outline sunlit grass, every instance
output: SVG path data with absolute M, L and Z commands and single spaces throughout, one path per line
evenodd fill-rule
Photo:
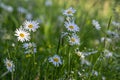
M 0 46 L 0 80 L 119 80 L 120 70 L 120 53 L 119 55 L 120 49 L 120 36 L 119 29 L 120 31 L 119 10 L 119 6 L 120 0 L 15 0 L 7 1 L 9 0 L 4 0 L 0 2 Z M 76 10 L 75 13 L 71 11 L 66 12 L 66 14 L 63 14 L 65 10 L 69 9 L 71 7 Z M 20 30 L 24 30 L 24 34 L 20 34 Z M 21 27 L 23 28 L 18 31 L 15 31 Z M 28 22 L 24 23 L 27 19 Z M 30 21 L 36 21 L 33 23 Z M 28 33 L 29 35 L 24 36 Z M 10 63 L 7 63 L 7 59 L 8 61 Z M 40 26 L 38 29 L 38 25 Z

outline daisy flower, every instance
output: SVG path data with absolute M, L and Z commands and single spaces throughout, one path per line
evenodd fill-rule
M 72 35 L 73 36 L 69 37 L 69 41 L 70 45 L 79 45 L 80 43 L 79 44 L 80 40 L 79 38 L 76 34 L 72 34 Z
M 59 67 L 58 66 L 62 64 L 60 57 L 58 55 L 54 55 L 54 56 L 49 58 L 49 60 L 48 58 L 49 62 L 52 62 L 55 66 Z
M 15 37 L 16 35 L 18 37 L 18 41 L 24 42 L 25 41 L 29 41 L 30 39 L 30 33 L 29 33 L 25 30 L 22 28 L 18 28 L 20 29 L 16 29 L 15 33 Z
M 80 58 L 84 59 L 85 56 L 84 56 L 82 52 L 78 51 L 75 51 L 75 52 Z
M 4 61 L 6 67 L 9 72 L 11 72 L 15 71 L 15 68 L 14 70 L 15 66 L 13 63 L 13 61 L 11 61 L 6 58 Z
M 63 14 L 67 16 L 73 16 L 73 14 L 77 11 L 73 8 L 71 7 L 66 10 L 64 10 Z
M 36 21 L 28 21 L 26 20 L 23 25 L 26 30 L 35 32 L 37 28 L 38 30 L 39 27 L 39 23 Z
M 92 20 L 92 24 L 94 25 L 97 30 L 101 30 L 99 29 L 101 28 L 99 22 L 95 20 Z
M 75 21 L 70 22 L 69 20 L 68 22 L 64 22 L 66 23 L 64 24 L 68 31 L 74 32 L 78 32 L 79 31 L 79 27 L 73 22 Z

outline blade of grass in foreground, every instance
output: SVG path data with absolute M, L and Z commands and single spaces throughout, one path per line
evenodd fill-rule
M 95 63 L 94 64 L 89 77 L 88 76 L 88 80 L 92 80 L 90 79 L 92 75 L 92 71 L 93 71 L 99 59 L 99 58 L 103 57 L 104 51 L 102 55 L 102 52 L 98 57 Z M 111 21 L 112 20 L 112 16 L 111 16 L 108 23 L 107 30 L 109 30 Z M 106 49 L 106 38 L 104 41 L 104 49 L 102 50 Z M 107 35 L 105 33 L 105 39 Z M 101 66 L 102 66 L 102 65 L 101 64 Z M 100 68 L 101 68 L 101 67 L 100 66 Z

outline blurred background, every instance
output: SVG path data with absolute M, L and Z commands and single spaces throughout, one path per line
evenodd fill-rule
M 108 78 L 105 80 L 120 80 L 120 51 L 120 31 L 119 33 L 120 27 L 120 0 L 0 0 L 0 74 L 1 74 L 5 71 L 4 67 L 3 60 L 7 55 L 8 57 L 8 53 L 14 53 L 9 55 L 13 55 L 12 59 L 14 60 L 18 67 L 17 68 L 18 71 L 14 74 L 16 74 L 16 80 L 18 80 L 18 76 L 23 74 L 22 72 L 20 68 L 22 66 L 16 61 L 22 61 L 24 65 L 25 64 L 22 58 L 23 54 L 17 54 L 17 52 L 23 53 L 22 52 L 23 49 L 19 46 L 21 43 L 17 41 L 17 38 L 13 35 L 15 34 L 15 30 L 20 27 L 25 20 L 37 20 L 40 24 L 40 28 L 31 36 L 33 37 L 32 41 L 36 42 L 37 46 L 38 54 L 38 60 L 44 60 L 45 63 L 44 57 L 45 59 L 47 55 L 51 55 L 47 53 L 55 53 L 57 46 L 59 38 L 59 37 L 64 30 L 64 25 L 65 17 L 62 12 L 70 7 L 74 7 L 72 8 L 76 9 L 76 13 L 74 15 L 75 19 L 75 23 L 80 27 L 80 31 L 78 34 L 80 38 L 81 43 L 79 47 L 80 51 L 86 51 L 93 48 L 101 51 L 104 50 L 104 44 L 101 39 L 105 36 L 109 44 L 105 48 L 109 50 L 114 52 L 114 58 L 109 61 L 104 68 L 102 65 L 101 71 L 105 72 L 107 73 L 102 73 Z M 92 20 L 97 20 L 101 26 L 101 30 L 99 31 L 95 29 L 92 23 Z M 90 60 L 94 63 L 99 54 L 98 54 L 93 57 L 88 57 L 88 60 Z M 36 76 L 37 71 L 36 69 L 36 73 L 32 76 Z M 43 70 L 44 74 L 43 73 L 42 77 L 46 74 Z M 17 45 L 16 48 L 13 48 L 14 45 Z M 39 65 L 42 65 L 41 69 L 45 65 L 41 64 Z M 9 78 L 5 78 L 2 80 L 6 80 Z M 41 62 L 42 64 L 42 61 L 41 61 L 37 63 L 39 64 Z M 30 78 L 28 76 L 26 80 Z M 109 26 L 109 32 L 108 29 L 108 24 Z M 25 72 L 24 77 L 24 79 L 26 74 Z M 97 78 L 92 79 L 97 80 Z M 23 79 L 21 76 L 21 80 Z M 44 78 L 40 78 L 42 79 L 44 80 Z M 109 66 L 107 65 L 112 64 Z M 16 73 L 19 72 L 18 74 Z
M 16 28 L 20 27 L 23 21 L 28 20 L 38 20 L 36 21 L 40 22 L 41 30 L 40 28 L 40 33 L 45 35 L 45 37 L 47 38 L 45 39 L 55 37 L 50 35 L 54 35 L 56 32 L 59 35 L 63 28 L 64 24 L 64 17 L 62 13 L 63 11 L 64 10 L 70 7 L 74 7 L 77 11 L 78 12 L 74 15 L 76 18 L 76 22 L 80 27 L 81 28 L 80 35 L 84 41 L 85 40 L 83 47 L 85 45 L 90 46 L 91 45 L 92 47 L 94 40 L 93 42 L 88 39 L 93 39 L 100 36 L 97 32 L 93 34 L 94 30 L 91 29 L 93 28 L 92 23 L 91 25 L 93 19 L 97 19 L 104 30 L 106 26 L 107 27 L 108 22 L 110 17 L 112 16 L 112 20 L 118 22 L 119 22 L 120 18 L 120 1 L 118 0 L 10 0 L 12 1 L 6 0 L 0 0 L 0 34 L 1 38 L 0 38 L 2 42 L 6 41 L 2 39 L 8 39 L 14 36 L 15 35 L 12 35 Z M 88 41 L 89 42 L 92 43 L 89 45 Z M 92 35 L 87 35 L 90 33 Z M 12 39 L 14 39 L 13 37 Z M 9 34 L 10 33 L 12 34 Z M 85 35 L 87 36 L 84 36 Z

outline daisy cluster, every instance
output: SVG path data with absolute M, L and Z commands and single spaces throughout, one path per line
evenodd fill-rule
M 78 25 L 75 23 L 74 18 L 73 16 L 76 11 L 74 8 L 71 7 L 66 10 L 64 10 L 63 15 L 67 16 L 66 17 L 66 22 L 65 20 L 64 25 L 67 30 L 67 32 L 64 32 L 64 34 L 62 36 L 66 34 L 66 35 L 70 35 L 68 36 L 69 44 L 72 45 L 79 45 L 80 44 L 80 40 L 77 34 L 77 31 L 78 33 L 80 29 Z
M 18 41 L 25 42 L 24 44 L 23 42 L 23 47 L 25 50 L 25 54 L 32 53 L 36 53 L 37 52 L 36 49 L 36 44 L 34 42 L 30 42 L 31 37 L 30 36 L 30 32 L 35 32 L 39 27 L 39 23 L 36 21 L 25 21 L 22 26 L 18 29 L 16 29 L 15 34 L 16 37 L 17 35 Z M 27 42 L 26 43 L 26 41 L 27 41 Z
M 16 37 L 17 35 L 18 41 L 24 42 L 27 41 L 30 41 L 31 37 L 30 38 L 30 33 L 31 31 L 34 32 L 39 28 L 39 23 L 36 21 L 26 21 L 22 24 L 24 25 L 22 26 L 18 29 L 16 29 L 15 34 Z

